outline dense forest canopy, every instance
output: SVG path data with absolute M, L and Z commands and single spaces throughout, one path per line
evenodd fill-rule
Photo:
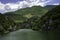
M 60 6 L 57 6 L 51 10 L 45 14 L 45 15 L 41 17 L 41 27 L 47 28 L 47 31 L 60 31 L 60 20 L 59 22 L 60 18 L 59 19 L 60 15 Z M 43 26 L 44 25 L 46 26 Z
M 14 22 L 11 18 L 10 20 L 10 17 L 5 16 L 5 15 L 0 13 L 0 31 L 1 35 L 3 33 L 10 32 L 7 30 L 10 30 L 10 26 L 11 28 L 14 24 Z

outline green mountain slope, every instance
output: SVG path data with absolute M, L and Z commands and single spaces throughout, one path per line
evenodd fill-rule
M 14 12 L 5 13 L 6 16 L 10 17 L 10 19 L 13 19 L 13 20 L 15 23 L 19 23 L 17 25 L 19 30 L 19 27 L 22 27 L 22 28 L 30 28 L 34 30 L 40 30 L 41 31 L 55 30 L 55 27 L 50 27 L 55 25 L 55 22 L 56 22 L 56 24 L 58 24 L 59 20 L 58 20 L 60 15 L 59 14 L 60 14 L 60 6 L 57 6 L 53 8 L 52 10 L 49 10 L 44 7 L 40 7 L 40 6 L 34 6 L 30 8 L 21 9 Z M 51 20 L 53 20 L 53 22 L 51 23 Z M 49 28 L 49 25 L 51 25 Z M 58 18 L 58 19 L 55 18 Z M 57 20 L 55 21 L 55 20 Z M 54 19 L 54 20 L 53 20 Z M 57 22 L 56 22 L 57 21 Z M 58 28 L 57 29 L 58 29 Z
M 8 17 L 3 14 L 0 13 L 0 34 L 6 33 L 9 32 L 11 26 L 12 27 L 14 25 L 14 21 Z
M 25 22 L 26 25 L 23 26 L 28 27 L 26 26 L 27 24 L 29 28 L 30 28 L 34 30 L 41 31 L 47 31 L 47 32 L 51 31 L 56 32 L 54 31 L 58 32 L 59 31 L 60 33 L 60 6 L 56 6 L 56 7 L 49 11 L 41 17 L 41 18 L 36 16 L 29 19 L 27 20 L 29 21 Z M 29 24 L 30 25 L 28 25 L 28 24 Z
M 39 16 L 40 17 L 49 11 L 45 8 L 38 6 L 34 6 L 30 8 L 26 8 L 18 10 L 14 12 L 9 12 L 4 14 L 8 16 L 9 16 L 16 22 L 22 22 L 34 16 Z
M 20 29 L 25 29 L 23 28 L 32 29 L 38 31 L 60 31 L 60 17 L 59 19 L 60 15 L 60 6 L 57 6 L 51 10 L 49 10 L 45 8 L 38 6 L 34 6 L 34 7 L 22 9 L 18 10 L 14 12 L 9 12 L 4 14 L 0 14 L 0 33 L 6 33 L 6 31 L 14 31 Z
M 48 31 L 60 31 L 60 5 L 58 6 L 55 7 L 55 8 L 48 12 L 42 17 L 41 18 L 40 24 L 43 29 L 44 31 L 44 29 Z M 43 25 L 44 25 L 44 26 L 43 27 Z
M 57 6 L 58 5 L 49 5 L 45 6 L 46 9 L 51 10 Z

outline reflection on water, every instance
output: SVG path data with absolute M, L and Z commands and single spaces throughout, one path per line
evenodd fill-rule
M 47 34 L 46 32 L 44 33 L 44 32 L 37 32 L 37 31 L 34 31 L 30 29 L 20 29 L 21 30 L 15 31 L 15 32 L 12 32 L 2 37 L 0 37 L 0 40 L 56 40 L 57 38 L 56 37 L 58 36 L 56 35 L 56 37 L 54 38 L 55 34 L 54 35 L 51 33 L 50 34 Z M 51 36 L 50 34 L 52 34 Z M 58 35 L 60 35 L 58 34 Z M 55 39 L 56 38 L 56 39 Z
M 30 29 L 20 29 L 20 30 L 13 32 L 12 32 L 7 35 L 0 38 L 0 40 L 43 40 L 44 39 L 45 40 L 46 38 L 45 39 L 46 35 L 45 37 L 42 33 L 35 31 L 34 31 Z

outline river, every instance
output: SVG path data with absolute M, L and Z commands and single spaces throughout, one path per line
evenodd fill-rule
M 38 31 L 34 31 L 30 29 L 21 29 L 17 31 L 15 31 L 8 34 L 7 35 L 3 36 L 0 37 L 0 40 L 57 40 L 58 37 L 57 37 L 60 34 L 56 35 L 56 37 L 55 37 L 55 34 L 53 35 L 53 33 L 48 34 L 48 32 L 38 32 Z M 51 35 L 50 35 L 51 34 Z M 56 39 L 55 39 L 56 38 Z

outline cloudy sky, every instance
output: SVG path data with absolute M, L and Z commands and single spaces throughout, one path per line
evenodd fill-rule
M 3 13 L 13 11 L 24 8 L 35 6 L 42 6 L 43 7 L 47 5 L 59 5 L 60 4 L 60 0 L 0 0 L 0 12 Z

